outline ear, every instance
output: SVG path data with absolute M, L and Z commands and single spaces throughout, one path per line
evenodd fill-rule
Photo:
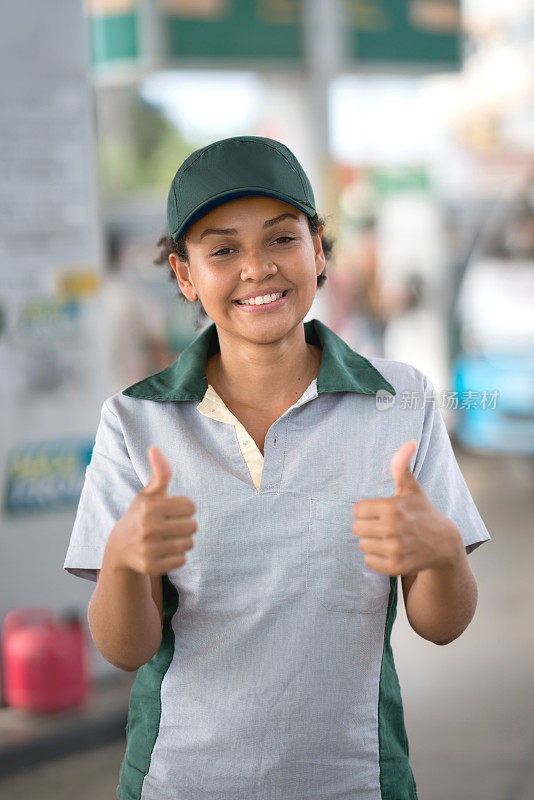
M 326 258 L 322 247 L 322 243 L 321 239 L 324 228 L 324 226 L 320 224 L 317 234 L 312 235 L 312 239 L 314 247 L 315 255 L 315 259 L 317 275 L 321 275 L 324 270 L 326 265 Z
M 175 274 L 181 291 L 184 296 L 192 302 L 194 302 L 197 298 L 197 292 L 191 280 L 190 271 L 188 262 L 180 259 L 177 253 L 169 253 L 169 263 Z

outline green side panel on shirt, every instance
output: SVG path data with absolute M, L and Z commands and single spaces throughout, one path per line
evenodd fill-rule
M 138 670 L 136 679 L 131 689 L 126 734 L 127 742 L 126 751 L 121 766 L 119 784 L 116 791 L 119 800 L 140 800 L 143 781 L 149 769 L 152 752 L 158 735 L 161 713 L 161 684 L 173 658 L 175 643 L 172 619 L 178 607 L 178 592 L 165 574 L 163 580 L 163 625 L 161 646 L 153 658 Z
M 390 576 L 391 586 L 387 614 L 379 690 L 378 719 L 380 781 L 382 800 L 417 800 L 416 784 L 409 762 L 409 746 L 405 726 L 400 686 L 397 675 L 391 645 L 391 633 L 397 610 L 397 576 Z

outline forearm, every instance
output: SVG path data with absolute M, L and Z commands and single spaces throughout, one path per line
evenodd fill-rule
M 457 545 L 455 555 L 447 566 L 422 570 L 418 573 L 409 591 L 406 606 L 406 613 L 411 626 L 421 637 L 440 645 L 448 644 L 461 635 L 473 618 L 477 606 L 478 593 L 476 580 L 470 568 L 464 544 L 457 527 Z
M 116 667 L 126 671 L 134 671 L 151 659 L 157 651 L 161 643 L 161 622 L 158 610 L 151 593 L 150 576 L 122 568 L 118 569 L 115 565 L 112 552 L 106 548 L 97 585 L 91 598 L 88 609 L 88 623 L 94 643 L 105 659 Z

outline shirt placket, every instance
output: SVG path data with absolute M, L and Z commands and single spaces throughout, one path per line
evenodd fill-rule
M 197 409 L 202 413 L 211 418 L 234 426 L 237 442 L 257 493 L 260 492 L 261 482 L 265 467 L 265 458 L 244 426 L 227 407 L 222 399 L 210 384 L 205 395 Z M 270 431 L 272 435 L 272 452 L 270 437 L 266 436 L 264 450 L 268 459 L 269 475 L 268 486 L 272 486 L 281 470 L 283 463 L 278 445 L 279 433 L 272 430 L 275 426 L 282 425 L 286 426 L 288 422 L 290 413 L 305 403 L 317 397 L 316 379 L 313 380 L 300 398 L 271 426 Z

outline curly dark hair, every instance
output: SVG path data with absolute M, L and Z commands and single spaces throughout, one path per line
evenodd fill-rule
M 189 255 L 186 242 L 186 232 L 176 242 L 165 233 L 158 241 L 157 246 L 161 248 L 159 256 L 152 262 L 156 265 L 168 265 L 168 279 L 176 284 L 178 297 L 183 300 L 187 300 L 180 289 L 174 272 L 169 262 L 169 255 L 173 253 L 177 254 L 180 260 L 189 263 Z M 325 219 L 317 214 L 306 217 L 311 235 L 317 235 L 320 226 L 325 226 Z M 323 232 L 320 239 L 327 263 L 331 256 L 335 242 L 333 238 Z M 195 303 L 197 314 L 195 326 L 198 329 L 207 315 L 201 302 L 198 297 Z M 319 290 L 327 279 L 326 267 L 317 278 L 317 289 Z

